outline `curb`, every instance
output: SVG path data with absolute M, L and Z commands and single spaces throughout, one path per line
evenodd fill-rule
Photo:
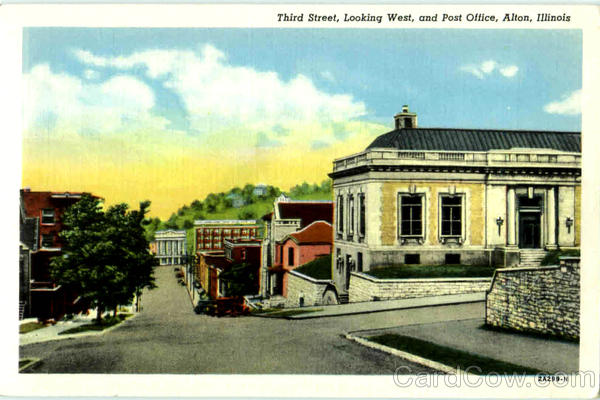
M 101 331 L 91 331 L 71 334 L 67 334 L 63 335 L 58 334 L 55 336 L 45 338 L 25 344 L 19 344 L 19 346 L 26 346 L 34 344 L 55 341 L 77 338 L 91 336 L 95 336 L 102 335 L 117 328 L 126 322 L 134 318 L 139 315 L 139 311 L 121 322 L 115 325 L 105 329 Z
M 390 347 L 376 343 L 349 333 L 343 335 L 349 340 L 353 341 L 361 345 L 393 355 L 407 360 L 414 363 L 430 368 L 450 374 L 461 375 L 474 375 L 459 369 L 425 358 Z
M 421 308 L 453 305 L 475 303 L 485 302 L 485 300 L 469 300 L 467 301 L 456 301 L 445 303 L 428 304 L 408 306 L 404 306 L 388 308 L 370 310 L 362 311 L 355 311 L 343 312 L 335 314 L 315 315 L 311 315 L 309 314 L 305 315 L 291 316 L 287 319 L 301 319 L 324 318 L 342 316 L 374 313 L 400 310 Z
M 20 366 L 18 372 L 20 373 L 25 371 L 25 370 L 30 368 L 36 365 L 41 362 L 41 359 L 39 358 L 26 358 L 18 361 L 27 361 L 27 363 L 21 367 Z

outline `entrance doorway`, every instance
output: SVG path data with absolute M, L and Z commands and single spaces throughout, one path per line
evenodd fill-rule
M 541 212 L 519 212 L 519 248 L 541 248 Z

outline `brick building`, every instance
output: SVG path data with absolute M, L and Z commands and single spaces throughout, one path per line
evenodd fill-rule
M 287 296 L 287 286 L 288 272 L 317 258 L 323 256 L 330 255 L 333 241 L 333 232 L 331 223 L 323 221 L 315 221 L 306 227 L 298 231 L 288 235 L 278 243 L 275 266 L 270 271 L 274 278 L 272 294 Z
M 195 271 L 195 279 L 211 298 L 219 298 L 225 295 L 224 283 L 219 280 L 219 274 L 238 262 L 255 262 L 260 269 L 261 240 L 257 239 L 259 227 L 255 220 L 195 220 L 196 250 L 198 261 Z
M 60 256 L 62 244 L 59 235 L 63 228 L 62 217 L 66 209 L 81 199 L 82 193 L 62 192 L 36 192 L 29 189 L 22 189 L 20 193 L 24 225 L 21 224 L 22 243 L 28 243 L 29 255 L 21 254 L 26 257 L 22 260 L 29 263 L 29 286 L 24 281 L 21 285 L 22 289 L 30 293 L 21 293 L 22 301 L 29 301 L 29 304 L 25 307 L 27 315 L 41 319 L 59 318 L 66 313 L 78 311 L 83 305 L 76 304 L 77 295 L 70 293 L 59 285 L 55 284 L 50 277 L 50 262 L 53 257 Z
M 225 239 L 252 239 L 257 237 L 259 228 L 256 220 L 198 220 L 194 222 L 195 229 L 196 253 L 204 251 L 223 250 L 223 244 Z
M 274 201 L 273 212 L 261 217 L 265 223 L 263 247 L 261 287 L 261 296 L 267 297 L 281 292 L 282 279 L 280 268 L 276 267 L 278 256 L 281 252 L 281 241 L 288 235 L 303 229 L 316 221 L 322 221 L 331 224 L 333 220 L 333 201 L 308 201 L 294 200 L 282 195 Z

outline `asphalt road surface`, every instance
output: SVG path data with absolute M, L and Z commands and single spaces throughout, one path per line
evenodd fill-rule
M 117 328 L 102 335 L 27 345 L 20 348 L 20 357 L 39 357 L 43 361 L 27 372 L 36 373 L 161 373 L 184 374 L 210 373 L 261 374 L 392 374 L 399 367 L 408 365 L 412 373 L 432 371 L 397 357 L 366 348 L 342 337 L 345 332 L 459 319 L 477 318 L 484 315 L 484 303 L 476 303 L 430 307 L 345 316 L 300 320 L 288 320 L 256 317 L 220 318 L 194 314 L 186 289 L 178 284 L 172 267 L 157 267 L 155 274 L 158 288 L 145 293 L 142 297 L 143 309 L 138 316 L 124 323 Z

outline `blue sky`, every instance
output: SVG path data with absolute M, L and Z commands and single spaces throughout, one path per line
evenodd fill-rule
M 48 63 L 53 70 L 80 76 L 88 67 L 72 55 L 72 49 L 83 49 L 104 57 L 126 56 L 138 51 L 149 49 L 197 50 L 207 43 L 224 52 L 230 65 L 250 67 L 258 71 L 275 71 L 284 82 L 299 74 L 309 77 L 319 89 L 325 92 L 349 94 L 366 105 L 367 114 L 361 117 L 387 124 L 405 102 L 418 112 L 421 126 L 483 128 L 576 130 L 580 128 L 580 116 L 544 112 L 544 105 L 560 100 L 581 87 L 581 32 L 570 30 L 498 30 L 282 29 L 157 29 L 29 28 L 24 33 L 24 73 L 40 63 Z M 177 125 L 185 127 L 186 110 L 177 94 L 144 77 L 143 66 L 129 71 L 149 84 L 155 92 L 158 109 L 166 108 L 179 111 Z M 518 72 L 510 79 L 498 73 L 484 74 L 483 79 L 463 69 L 469 65 L 475 66 L 491 60 L 501 65 L 518 67 Z M 101 72 L 105 78 L 119 71 L 106 67 Z
M 260 181 L 286 188 L 302 181 L 319 182 L 326 178 L 334 158 L 362 151 L 375 137 L 392 129 L 394 115 L 407 103 L 418 115 L 419 126 L 428 127 L 552 130 L 575 131 L 580 129 L 582 38 L 580 30 L 252 29 L 191 29 L 25 28 L 23 40 L 24 114 L 24 151 L 23 184 L 35 188 L 89 190 L 120 202 L 149 197 L 163 216 L 178 206 L 211 192 Z M 217 163 L 219 168 L 198 168 Z

